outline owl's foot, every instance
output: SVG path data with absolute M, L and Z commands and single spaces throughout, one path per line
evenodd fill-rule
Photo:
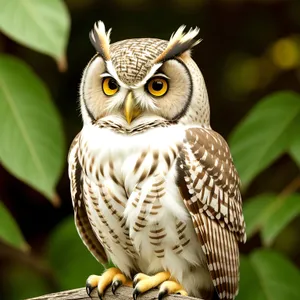
M 134 290 L 133 295 L 134 300 L 136 300 L 139 295 L 147 291 L 160 285 L 159 289 L 158 298 L 160 300 L 166 295 L 173 294 L 180 294 L 186 296 L 188 295 L 182 286 L 174 279 L 173 279 L 168 271 L 158 273 L 153 276 L 149 276 L 142 273 L 137 274 L 134 278 L 133 283 Z
M 162 283 L 159 288 L 158 299 L 159 300 L 161 300 L 164 296 L 172 294 L 179 294 L 183 296 L 188 296 L 188 294 L 184 287 L 175 280 L 169 280 Z
M 101 276 L 94 275 L 90 275 L 87 280 L 86 283 L 86 290 L 88 295 L 90 296 L 92 291 L 96 288 L 97 288 L 98 295 L 100 299 L 102 299 L 105 291 L 110 284 L 112 288 L 112 291 L 115 295 L 116 289 L 122 285 L 131 286 L 132 286 L 132 282 L 128 280 L 127 279 L 123 273 L 117 268 L 110 268 L 104 272 Z

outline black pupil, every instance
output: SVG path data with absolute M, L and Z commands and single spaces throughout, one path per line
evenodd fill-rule
M 118 88 L 116 81 L 114 79 L 110 79 L 108 82 L 108 87 L 112 90 L 114 90 Z
M 152 85 L 152 89 L 156 91 L 158 91 L 162 90 L 163 86 L 163 82 L 160 80 L 157 80 L 153 81 Z

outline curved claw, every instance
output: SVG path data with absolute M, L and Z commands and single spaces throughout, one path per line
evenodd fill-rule
M 91 294 L 93 290 L 95 287 L 94 287 L 87 283 L 86 286 L 86 291 L 89 297 L 91 297 Z
M 137 298 L 140 294 L 140 292 L 136 287 L 133 292 L 133 299 L 136 300 L 137 300 Z
M 98 291 L 98 296 L 100 300 L 103 300 L 103 294 Z
M 158 293 L 158 300 L 162 300 L 163 297 L 167 295 L 168 295 L 168 290 L 166 289 L 163 290 Z
M 115 280 L 112 284 L 112 293 L 115 295 L 116 290 L 123 284 L 121 280 Z
M 98 282 L 101 277 L 96 275 L 91 275 L 87 278 L 86 283 L 86 291 L 89 297 L 91 297 L 91 294 L 93 290 L 97 287 Z
M 86 291 L 89 297 L 91 297 L 91 294 L 94 289 L 97 288 L 98 296 L 100 300 L 102 300 L 106 290 L 111 284 L 112 288 L 112 291 L 115 295 L 115 293 L 118 287 L 124 284 L 124 285 L 131 286 L 131 281 L 128 281 L 126 277 L 118 268 L 113 267 L 108 269 L 100 276 L 96 275 L 90 275 L 87 280 L 86 283 Z

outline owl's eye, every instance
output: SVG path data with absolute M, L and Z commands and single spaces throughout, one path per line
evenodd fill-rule
M 102 86 L 103 91 L 105 95 L 109 96 L 113 96 L 119 90 L 119 86 L 114 78 L 110 77 L 107 77 L 103 79 Z
M 150 80 L 147 84 L 147 89 L 150 94 L 154 96 L 159 97 L 165 95 L 168 90 L 168 83 L 166 79 L 165 78 L 157 77 L 156 78 L 150 79 Z

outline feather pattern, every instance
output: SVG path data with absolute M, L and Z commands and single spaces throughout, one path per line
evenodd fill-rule
M 149 129 L 146 122 L 143 127 L 137 126 L 125 135 L 120 135 L 120 127 L 107 121 L 95 124 L 81 133 L 72 144 L 69 157 L 72 194 L 77 229 L 86 245 L 100 262 L 106 258 L 104 249 L 125 274 L 130 275 L 140 271 L 149 273 L 162 270 L 158 267 L 165 264 L 175 277 L 187 287 L 192 295 L 203 296 L 203 291 L 209 291 L 209 284 L 205 273 L 200 289 L 197 285 L 189 286 L 192 282 L 185 273 L 183 265 L 177 261 L 180 257 L 191 267 L 203 263 L 202 255 L 206 257 L 207 268 L 220 299 L 233 299 L 238 292 L 239 272 L 239 264 L 238 241 L 245 241 L 245 226 L 242 214 L 239 179 L 233 164 L 227 144 L 221 136 L 209 128 L 184 126 L 161 123 L 159 127 Z M 191 230 L 191 225 L 198 237 L 203 253 L 197 258 L 194 234 Z M 112 140 L 115 142 L 106 147 L 97 144 L 99 140 Z M 181 195 L 176 193 L 174 189 L 175 183 L 171 178 L 176 178 Z M 180 203 L 185 206 L 192 219 L 188 220 Z M 93 244 L 96 244 L 102 255 L 95 253 Z M 206 272 L 206 268 L 195 268 L 196 272 Z M 90 139 L 97 131 L 99 139 Z M 154 262 L 150 266 L 147 262 L 149 258 Z M 76 174 L 81 174 L 80 185 Z M 81 202 L 85 210 L 79 209 Z M 158 143 L 157 136 L 163 137 Z M 130 138 L 130 144 L 124 141 Z M 155 260 L 166 260 L 161 263 Z M 84 226 L 90 229 L 85 231 Z M 113 145 L 124 145 L 119 147 Z M 171 265 L 167 263 L 170 259 Z
M 78 134 L 73 141 L 70 148 L 68 157 L 69 167 L 69 175 L 71 182 L 71 193 L 74 210 L 74 214 L 75 224 L 79 235 L 86 246 L 93 255 L 99 262 L 103 263 L 107 263 L 107 257 L 106 253 L 104 249 L 95 235 L 87 215 L 86 208 L 84 204 L 82 186 L 82 169 L 80 164 L 78 160 L 78 153 L 80 134 Z
M 118 126 L 102 127 L 97 124 L 85 126 L 76 141 L 78 161 L 82 171 L 82 193 L 83 205 L 86 210 L 86 219 L 92 229 L 89 233 L 100 243 L 113 262 L 128 276 L 141 271 L 150 275 L 163 270 L 165 268 L 187 288 L 191 295 L 199 296 L 209 295 L 212 291 L 212 284 L 202 250 L 199 251 L 199 245 L 191 218 L 188 214 L 175 183 L 176 173 L 176 162 L 179 155 L 184 134 L 184 130 L 180 125 L 162 124 L 158 127 L 148 128 L 147 121 L 143 127 L 136 126 L 136 130 L 126 134 L 120 134 Z M 72 170 L 74 162 L 74 150 L 71 150 L 69 162 Z M 74 176 L 70 174 L 73 198 L 75 197 Z M 104 140 L 110 140 L 112 143 L 100 143 Z M 193 278 L 201 278 L 200 282 L 195 282 Z M 87 237 L 81 235 L 86 244 Z
M 81 86 L 81 108 L 84 126 L 81 132 L 72 143 L 69 155 L 69 172 L 76 227 L 86 246 L 101 263 L 109 258 L 129 278 L 139 271 L 150 275 L 167 270 L 178 280 L 190 295 L 209 300 L 217 293 L 220 299 L 233 300 L 238 291 L 239 273 L 239 263 L 238 242 L 244 242 L 246 237 L 238 175 L 234 167 L 228 146 L 224 139 L 210 128 L 209 101 L 203 77 L 199 69 L 189 54 L 189 50 L 200 41 L 195 39 L 200 29 L 191 29 L 185 34 L 183 25 L 172 35 L 169 41 L 148 38 L 124 40 L 110 45 L 110 30 L 106 33 L 104 23 L 97 22 L 90 34 L 91 41 L 98 53 L 85 70 Z M 167 73 L 170 86 L 167 94 L 158 100 L 147 97 L 144 86 L 155 72 Z M 100 98 L 98 77 L 109 74 L 120 84 L 119 93 L 113 97 Z M 124 99 L 129 90 L 132 91 L 141 114 L 128 125 L 124 117 L 123 106 Z M 144 105 L 146 100 L 151 104 Z
M 208 266 L 214 285 L 217 290 L 220 299 L 233 299 L 238 292 L 239 266 L 238 241 L 244 242 L 246 238 L 245 229 L 245 225 L 242 212 L 240 191 L 239 190 L 239 178 L 232 162 L 232 159 L 226 142 L 222 137 L 211 129 L 199 127 L 193 127 L 186 130 L 186 137 L 182 149 L 181 157 L 178 162 L 179 172 L 178 184 L 180 189 L 186 206 L 191 215 L 196 232 L 201 243 L 202 249 L 207 258 Z

